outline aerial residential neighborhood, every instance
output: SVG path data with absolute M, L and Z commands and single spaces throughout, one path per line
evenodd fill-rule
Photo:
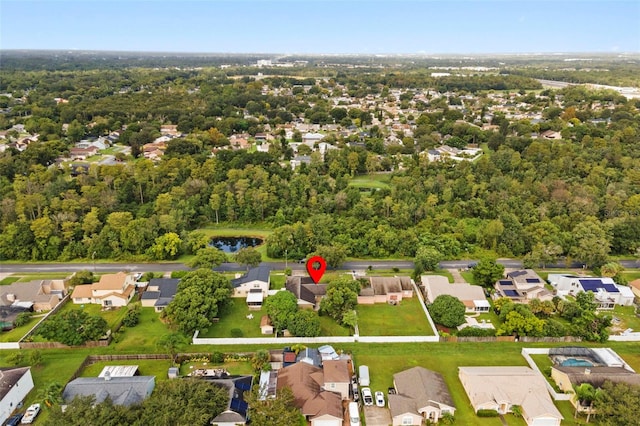
M 3 1 L 0 16 L 0 424 L 56 426 L 436 426 L 640 426 L 640 35 L 638 2 L 596 0 L 500 2 L 486 0 L 302 1 L 31 1 Z

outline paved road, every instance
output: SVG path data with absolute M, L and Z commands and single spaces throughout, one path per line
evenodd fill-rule
M 69 263 L 47 264 L 42 263 L 26 264 L 0 263 L 0 273 L 30 273 L 53 272 L 72 272 L 82 270 L 88 270 L 100 273 L 124 271 L 135 272 L 167 272 L 177 270 L 186 270 L 190 269 L 181 263 L 89 263 Z M 343 264 L 340 269 L 349 270 L 380 269 L 390 269 L 394 268 L 405 269 L 413 269 L 414 265 L 412 261 L 384 261 L 372 260 L 370 261 L 350 261 Z M 440 268 L 445 269 L 464 269 L 477 260 L 468 260 L 446 261 L 440 262 Z M 215 269 L 222 272 L 245 271 L 246 267 L 233 263 L 226 263 Z M 522 268 L 522 262 L 514 259 L 499 259 L 499 263 L 503 264 L 508 269 L 517 269 Z M 640 268 L 640 261 L 629 260 L 620 262 L 626 269 Z M 285 269 L 285 262 L 264 262 L 272 269 Z M 287 266 L 295 270 L 304 270 L 306 264 L 287 262 Z M 553 265 L 547 265 L 547 268 L 567 268 L 566 264 L 560 263 Z M 582 263 L 572 263 L 571 268 L 582 268 Z

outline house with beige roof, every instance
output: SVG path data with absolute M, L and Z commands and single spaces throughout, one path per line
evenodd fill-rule
M 351 380 L 351 373 L 352 369 L 350 360 L 339 359 L 341 360 L 323 360 L 324 388 L 329 391 L 339 393 L 342 400 L 349 399 L 349 391 Z
M 78 304 L 84 304 L 88 303 L 95 304 L 100 304 L 104 307 L 117 307 L 126 306 L 133 297 L 135 292 L 135 280 L 133 276 L 122 272 L 114 274 L 104 274 L 97 283 L 80 285 L 75 287 L 71 296 L 73 303 Z
M 475 411 L 483 409 L 494 410 L 501 414 L 511 413 L 514 406 L 519 406 L 524 419 L 529 426 L 559 426 L 563 417 L 549 396 L 546 385 L 546 381 L 542 375 L 528 367 L 516 366 L 492 366 L 488 367 L 459 367 L 459 378 Z
M 434 424 L 447 413 L 454 415 L 455 407 L 447 386 L 442 375 L 436 372 L 420 367 L 414 367 L 394 375 L 394 387 L 397 393 L 388 395 L 388 400 L 393 426 L 422 425 L 425 419 Z
M 545 282 L 536 272 L 531 269 L 526 269 L 509 272 L 506 277 L 497 281 L 494 286 L 496 290 L 495 297 L 506 297 L 517 303 L 527 303 L 533 299 L 538 299 L 542 301 L 552 300 L 553 296 L 552 292 L 545 288 Z
M 35 312 L 45 311 L 53 309 L 67 293 L 64 280 L 56 279 L 58 280 L 36 280 L 20 283 L 16 282 L 5 286 L 0 286 L 0 306 L 19 306 L 32 308 Z
M 362 287 L 358 296 L 358 304 L 364 304 L 387 303 L 396 304 L 401 302 L 403 298 L 408 298 L 413 297 L 413 292 L 414 288 L 412 278 L 405 276 L 395 277 L 369 277 L 367 280 L 369 285 Z
M 301 412 L 311 426 L 342 426 L 344 417 L 341 394 L 325 389 L 325 379 L 323 369 L 304 362 L 298 362 L 287 367 L 278 370 L 277 389 L 290 388 L 294 396 L 294 404 Z
M 458 298 L 465 306 L 466 312 L 470 313 L 477 312 L 488 312 L 490 309 L 490 305 L 485 296 L 484 289 L 480 286 L 463 283 L 456 283 L 450 284 L 447 277 L 441 276 L 430 275 L 421 277 L 422 285 L 425 297 L 427 303 L 432 303 L 439 295 L 448 295 Z

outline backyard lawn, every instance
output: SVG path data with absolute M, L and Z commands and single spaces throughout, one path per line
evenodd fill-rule
M 201 362 L 184 362 L 180 367 L 180 375 L 186 376 L 194 369 L 225 369 L 231 375 L 251 375 L 255 373 L 249 361 L 231 361 L 223 363 Z
M 634 331 L 640 331 L 640 318 L 636 314 L 634 306 L 622 306 L 616 305 L 614 309 L 610 314 L 614 317 L 614 321 L 613 328 L 619 332 L 630 328 Z M 616 323 L 616 319 L 620 321 L 617 325 Z M 603 312 L 608 313 L 608 310 Z
M 249 310 L 245 298 L 231 298 L 230 305 L 222 310 L 219 316 L 220 318 L 219 322 L 212 325 L 207 332 L 201 332 L 198 337 L 221 338 L 227 338 L 234 337 L 231 333 L 231 329 L 239 329 L 242 333 L 242 337 L 270 337 L 270 335 L 261 335 L 260 322 L 262 316 L 267 314 L 264 309 L 258 310 Z M 252 315 L 252 318 L 247 318 L 248 315 Z
M 0 332 L 0 342 L 16 342 L 20 340 L 38 321 L 42 319 L 42 314 L 36 314 L 37 316 L 30 319 L 28 323 L 20 327 L 17 327 L 11 330 L 7 331 Z
M 105 366 L 124 365 L 137 365 L 139 368 L 139 375 L 144 376 L 156 376 L 156 381 L 168 380 L 168 370 L 171 365 L 171 361 L 167 359 L 168 360 L 126 360 L 102 361 L 94 363 L 86 367 L 82 372 L 80 376 L 83 377 L 97 377 Z
M 130 353 L 137 353 L 158 352 L 156 342 L 163 336 L 172 332 L 165 323 L 160 320 L 159 315 L 152 307 L 142 307 L 140 312 L 139 323 L 134 327 L 127 327 L 123 326 L 114 338 L 110 347 L 114 347 L 117 353 L 125 352 Z M 191 336 L 185 336 L 185 340 L 189 341 Z
M 112 328 L 116 326 L 122 319 L 126 313 L 128 308 L 126 306 L 120 308 L 108 310 L 102 310 L 102 305 L 96 304 L 75 304 L 69 300 L 55 315 L 58 315 L 64 312 L 75 310 L 82 310 L 86 312 L 90 315 L 99 315 L 107 321 L 109 327 Z
M 383 304 L 365 305 L 357 305 L 359 333 L 363 336 L 387 336 L 420 335 L 431 336 L 433 333 L 417 296 L 410 298 L 404 298 L 400 304 L 396 305 Z

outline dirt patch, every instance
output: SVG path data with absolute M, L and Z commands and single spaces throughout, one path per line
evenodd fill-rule
M 391 425 L 392 421 L 389 410 L 386 408 L 374 406 L 365 406 L 364 409 L 365 420 L 367 426 L 386 426 Z

